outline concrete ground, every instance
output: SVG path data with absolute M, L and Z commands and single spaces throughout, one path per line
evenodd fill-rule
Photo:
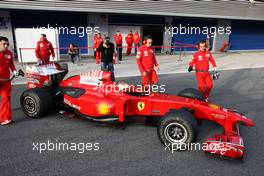
M 218 70 L 225 70 L 247 68 L 257 68 L 264 67 L 264 62 L 263 58 L 264 52 L 242 52 L 244 53 L 236 52 L 229 53 L 215 54 L 213 55 L 216 61 Z M 191 58 L 191 55 L 187 55 L 181 58 L 184 61 L 178 61 L 180 55 L 157 55 L 157 59 L 160 65 L 160 70 L 158 74 L 187 73 L 188 64 Z M 124 61 L 120 64 L 115 64 L 115 76 L 118 77 L 139 76 L 140 74 L 137 67 L 136 62 L 136 56 L 130 56 L 128 57 L 124 57 Z M 86 72 L 91 70 L 100 69 L 100 66 L 95 64 L 94 60 L 90 58 L 91 59 L 84 59 L 82 62 L 83 65 L 79 65 L 68 62 L 69 67 L 69 71 L 68 76 L 76 75 L 81 73 Z M 27 82 L 25 78 L 18 78 L 13 81 L 14 84 L 18 84 Z M 25 65 L 20 65 L 22 64 L 17 63 L 17 68 L 22 68 L 22 70 L 25 70 Z
M 214 82 L 215 86 L 212 92 L 211 97 L 212 101 L 225 107 L 232 107 L 244 113 L 256 123 L 256 126 L 250 127 L 241 126 L 240 131 L 246 146 L 244 161 L 231 160 L 219 157 L 208 155 L 201 151 L 194 151 L 178 152 L 172 153 L 165 151 L 158 138 L 156 127 L 148 127 L 138 123 L 132 123 L 124 130 L 117 129 L 110 125 L 105 125 L 61 115 L 55 113 L 39 119 L 31 119 L 25 116 L 22 111 L 19 104 L 19 98 L 26 85 L 19 85 L 13 86 L 12 103 L 12 110 L 14 123 L 9 126 L 0 126 L 0 176 L 12 176 L 17 175 L 21 176 L 56 175 L 81 175 L 97 176 L 112 175 L 119 176 L 129 175 L 133 176 L 138 175 L 142 176 L 145 175 L 162 176 L 160 175 L 195 176 L 199 175 L 208 176 L 216 175 L 235 176 L 264 176 L 263 154 L 264 142 L 263 138 L 264 134 L 263 128 L 264 124 L 263 117 L 264 112 L 263 105 L 264 93 L 263 89 L 264 85 L 264 71 L 261 67 L 257 69 L 243 69 L 223 71 L 221 79 Z M 33 150 L 33 143 L 40 143 L 49 141 L 54 143 L 58 142 L 67 143 L 99 143 L 100 150 L 96 151 L 87 151 L 83 153 L 78 153 L 78 151 L 45 151 L 41 153 L 37 150 Z M 193 73 L 179 73 L 177 74 L 165 74 L 160 76 L 160 82 L 166 85 L 166 92 L 172 94 L 176 94 L 184 88 L 191 87 L 196 87 L 196 81 Z M 209 121 L 204 121 L 199 129 L 199 133 L 198 142 L 203 142 L 208 137 L 221 132 L 221 127 Z M 132 84 L 140 82 L 140 77 L 118 78 Z

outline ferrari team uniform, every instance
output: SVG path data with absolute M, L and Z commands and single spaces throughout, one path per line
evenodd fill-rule
M 35 52 L 37 59 L 42 61 L 42 64 L 49 64 L 50 62 L 50 56 L 51 54 L 54 59 L 55 56 L 54 49 L 52 45 L 52 43 L 47 40 L 45 40 L 37 42 L 37 46 L 35 50 Z
M 127 50 L 126 54 L 128 57 L 131 53 L 133 42 L 133 34 L 129 34 L 126 36 Z
M 1 97 L 0 108 L 0 123 L 6 123 L 11 121 L 12 114 L 11 113 L 10 99 L 11 93 L 11 85 L 10 81 L 6 82 L 4 81 L 0 81 L 0 93 Z M 15 64 L 14 66 L 12 52 L 8 50 L 0 52 L 0 78 L 3 79 L 9 79 L 10 77 L 10 69 L 13 73 L 13 71 L 16 71 Z
M 195 65 L 196 74 L 196 78 L 198 82 L 198 88 L 205 98 L 209 98 L 210 92 L 213 86 L 213 82 L 210 73 L 208 72 L 209 70 L 209 62 L 211 62 L 212 66 L 215 67 L 216 67 L 216 63 L 212 56 L 212 54 L 208 51 L 203 52 L 199 51 L 193 55 L 192 61 L 188 64 L 192 67 Z
M 94 46 L 96 50 L 96 64 L 99 64 L 101 61 L 101 52 L 97 50 L 99 46 L 103 41 L 103 38 L 101 37 L 96 37 L 95 43 Z
M 122 61 L 122 41 L 123 43 L 122 39 L 122 35 L 121 34 L 119 35 L 114 35 L 114 39 L 116 46 L 117 56 L 118 54 L 118 60 L 121 61 Z
M 94 59 L 96 59 L 96 53 L 97 47 L 96 49 L 97 42 L 96 44 L 97 40 L 97 35 L 94 35 L 93 42 L 94 55 Z
M 133 36 L 133 41 L 135 49 L 135 54 L 137 54 L 137 50 L 140 44 L 140 37 L 138 33 L 134 33 Z
M 151 47 L 148 47 L 144 45 L 140 46 L 137 53 L 137 64 L 142 76 L 142 84 L 143 86 L 148 85 L 150 85 L 158 83 L 158 77 L 154 68 L 154 66 L 158 66 L 159 65 L 156 59 L 154 52 Z M 147 72 L 147 75 L 145 76 L 144 77 L 143 72 Z

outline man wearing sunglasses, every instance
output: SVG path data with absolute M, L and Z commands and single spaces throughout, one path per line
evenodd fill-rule
M 13 62 L 13 56 L 12 52 L 8 49 L 9 43 L 8 38 L 0 36 L 0 79 L 6 79 L 8 80 L 10 77 L 10 69 L 15 77 L 17 73 L 15 66 Z M 11 123 L 12 122 L 12 118 L 10 102 L 11 90 L 11 85 L 10 81 L 4 81 L 0 81 L 0 94 L 1 98 L 0 105 L 0 124 L 2 125 L 6 125 Z

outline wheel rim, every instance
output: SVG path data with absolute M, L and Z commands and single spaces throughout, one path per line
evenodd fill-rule
M 181 143 L 185 142 L 188 136 L 188 134 L 186 128 L 182 125 L 176 122 L 172 123 L 169 123 L 171 124 L 167 125 L 164 131 L 165 136 L 167 140 L 171 143 Z
M 31 97 L 25 97 L 23 103 L 24 108 L 27 113 L 31 114 L 35 112 L 36 112 L 36 104 L 35 100 Z

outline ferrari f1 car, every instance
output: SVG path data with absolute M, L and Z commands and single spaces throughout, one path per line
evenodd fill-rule
M 67 72 L 67 65 L 51 64 L 43 66 L 28 66 L 26 71 L 28 82 L 28 90 L 24 91 L 20 98 L 21 106 L 24 112 L 28 117 L 35 118 L 41 117 L 52 111 L 56 106 L 65 107 L 74 110 L 75 113 L 97 121 L 115 121 L 124 126 L 127 118 L 133 116 L 137 116 L 148 119 L 158 119 L 157 132 L 159 139 L 164 145 L 168 146 L 188 144 L 193 143 L 198 135 L 198 125 L 201 120 L 211 120 L 223 127 L 224 132 L 207 139 L 203 144 L 208 146 L 202 149 L 206 152 L 218 154 L 233 158 L 243 158 L 245 146 L 242 138 L 239 133 L 239 125 L 254 126 L 253 121 L 234 110 L 221 107 L 217 105 L 207 102 L 198 90 L 190 88 L 185 89 L 177 95 L 171 95 L 160 93 L 141 91 L 125 83 L 120 83 L 112 81 L 111 76 L 111 72 L 103 71 L 91 71 L 64 79 Z

